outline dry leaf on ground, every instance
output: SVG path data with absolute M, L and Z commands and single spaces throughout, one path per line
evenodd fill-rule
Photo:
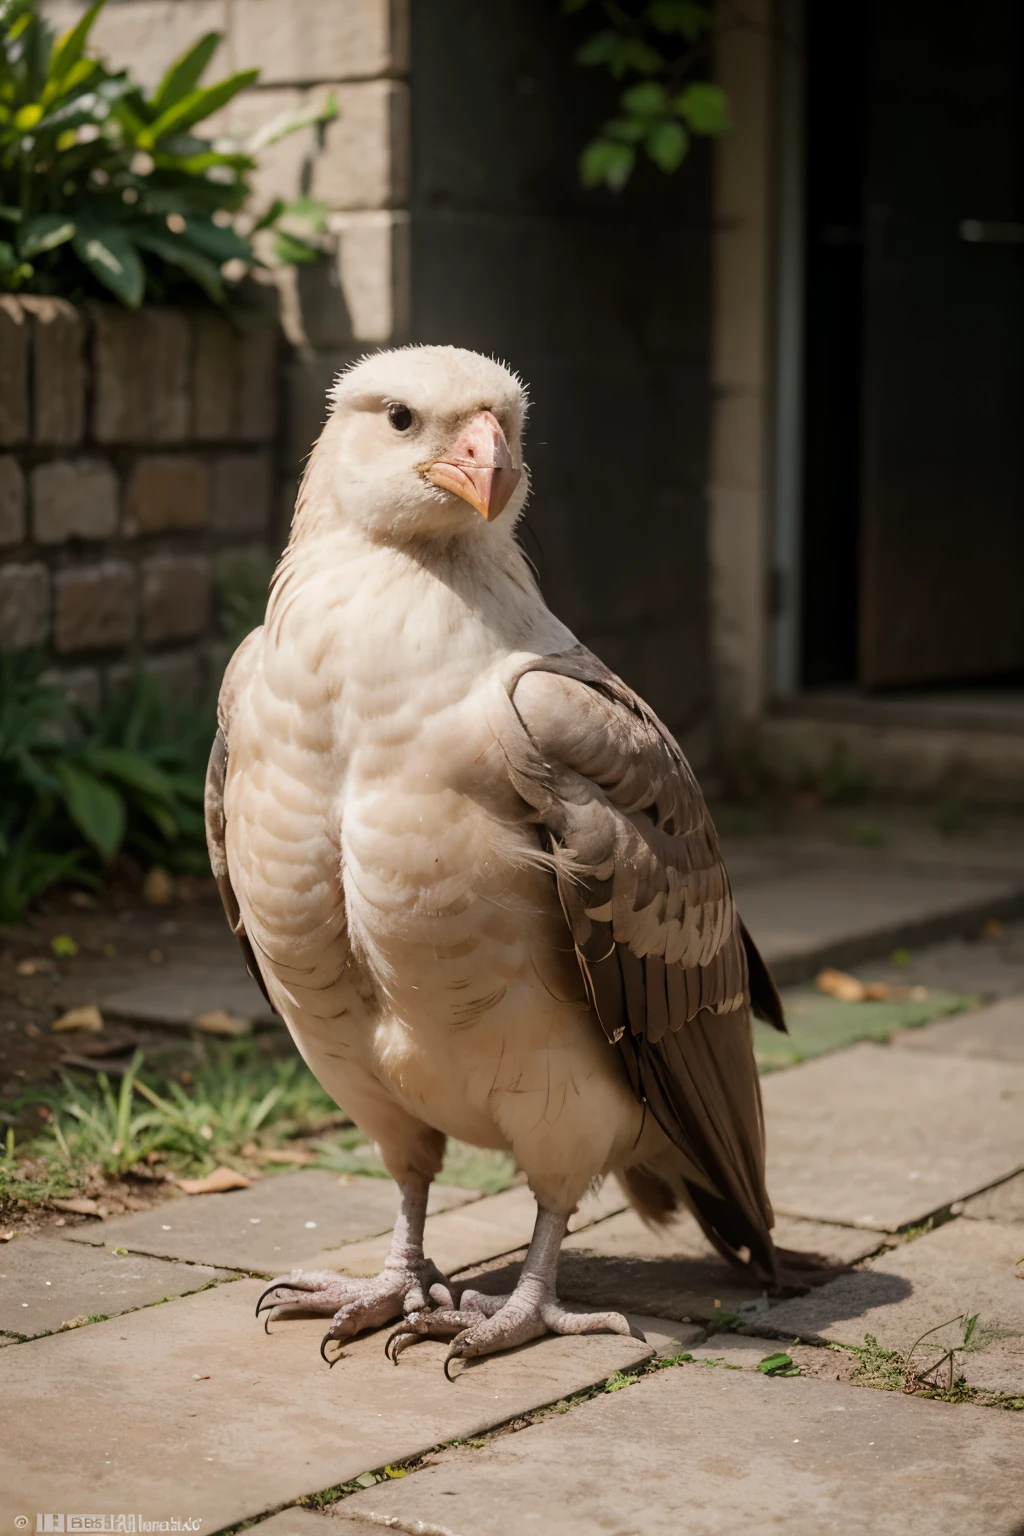
M 56 970 L 56 961 L 48 957 L 28 957 L 18 962 L 15 969 L 18 976 L 29 977 L 39 973 L 46 973 Z
M 197 1195 L 220 1192 L 249 1187 L 250 1179 L 227 1166 L 221 1165 L 205 1176 L 199 1178 L 175 1180 L 177 1186 L 189 1195 Z
M 241 1148 L 241 1156 L 254 1162 L 272 1165 L 305 1165 L 316 1161 L 316 1154 L 307 1148 L 301 1147 L 278 1149 L 264 1149 L 251 1142 Z
M 216 1035 L 235 1037 L 248 1035 L 252 1028 L 251 1021 L 234 1015 L 225 1010 L 211 1010 L 194 1018 L 194 1026 L 204 1032 Z
M 96 1005 L 84 1005 L 70 1010 L 61 1015 L 50 1024 L 51 1031 L 58 1032 L 80 1031 L 97 1032 L 104 1028 L 104 1022 L 100 1011 Z
M 173 902 L 175 891 L 173 877 L 161 866 L 154 866 L 148 872 L 143 880 L 142 891 L 145 901 L 152 905 L 165 905 Z
M 866 995 L 866 985 L 849 974 L 831 969 L 825 969 L 817 976 L 817 986 L 820 991 L 839 1000 L 847 1002 L 859 1002 L 864 1000 Z
M 83 1197 L 57 1198 L 51 1198 L 48 1203 L 53 1207 L 70 1213 L 102 1217 L 103 1212 L 97 1201 L 91 1198 L 82 1196 Z

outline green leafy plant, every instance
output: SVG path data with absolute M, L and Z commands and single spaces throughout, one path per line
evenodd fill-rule
M 202 808 L 205 761 L 214 727 L 200 716 L 173 711 L 154 680 L 139 674 L 128 687 L 114 693 L 96 715 L 72 708 L 62 695 L 40 682 L 40 663 L 29 656 L 0 656 L 0 923 L 17 923 L 30 903 L 57 882 L 68 881 L 97 889 L 117 854 L 124 850 L 146 864 L 159 863 L 179 873 L 204 874 L 208 869 Z
M 274 562 L 266 554 L 254 552 L 226 557 L 217 564 L 215 582 L 215 602 L 218 624 L 226 639 L 236 646 L 255 628 L 263 623 Z
M 258 70 L 239 71 L 208 87 L 200 83 L 221 39 L 215 32 L 205 34 L 173 64 L 153 91 L 147 91 L 125 71 L 114 73 L 87 51 L 91 29 L 106 0 L 97 0 L 62 38 L 56 39 L 39 12 L 39 0 L 0 0 L 0 289 L 60 294 L 73 300 L 112 293 L 125 306 L 198 298 L 223 304 L 231 286 L 225 267 L 237 281 L 256 260 L 253 245 L 235 226 L 235 216 L 247 200 L 256 152 L 297 129 L 329 120 L 337 110 L 333 97 L 279 116 L 243 147 L 229 139 L 201 137 L 198 127 L 257 79 Z M 276 259 L 286 263 L 317 259 L 317 247 L 279 224 L 285 218 L 304 220 L 317 232 L 323 229 L 326 212 L 306 199 L 290 205 L 275 203 L 255 228 L 276 231 Z
M 69 1175 L 98 1166 L 109 1177 L 119 1176 L 160 1148 L 166 1132 L 152 1109 L 137 1113 L 135 1099 L 136 1079 L 144 1057 L 137 1051 L 115 1090 L 104 1072 L 98 1074 L 95 1082 L 80 1083 L 64 1073 L 59 1088 L 45 1086 L 34 1091 L 31 1101 L 50 1111 L 47 1129 L 35 1146 L 63 1164 Z
M 794 1362 L 789 1354 L 784 1352 L 777 1352 L 761 1359 L 756 1368 L 760 1373 L 773 1377 L 793 1377 L 801 1375 L 801 1368 Z
M 640 149 L 665 173 L 675 172 L 687 155 L 693 136 L 718 136 L 730 128 L 729 103 L 722 89 L 708 81 L 690 78 L 707 60 L 713 20 L 713 4 L 688 0 L 562 0 L 567 13 L 580 12 L 595 3 L 602 13 L 602 25 L 576 50 L 576 61 L 584 67 L 605 69 L 618 81 L 640 76 L 621 93 L 618 115 L 606 122 L 580 155 L 580 176 L 585 187 L 604 185 L 619 192 L 632 175 Z

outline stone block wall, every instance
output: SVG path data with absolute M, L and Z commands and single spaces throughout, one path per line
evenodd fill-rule
M 83 703 L 96 704 L 104 687 L 140 663 L 179 696 L 196 701 L 215 682 L 226 652 L 213 614 L 217 568 L 269 552 L 273 508 L 278 329 L 259 314 L 241 331 L 214 313 L 152 308 L 133 313 L 100 303 L 79 309 L 60 299 L 2 297 L 0 301 L 0 646 L 9 651 L 41 648 L 53 679 Z

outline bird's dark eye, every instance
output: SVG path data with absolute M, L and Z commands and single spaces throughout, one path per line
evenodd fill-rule
M 413 417 L 411 410 L 404 404 L 393 402 L 387 408 L 388 419 L 395 431 L 404 432 L 412 425 Z

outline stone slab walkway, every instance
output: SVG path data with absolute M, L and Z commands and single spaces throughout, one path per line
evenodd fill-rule
M 991 1221 L 955 1221 L 882 1255 L 810 1294 L 777 1305 L 757 1320 L 757 1330 L 778 1337 L 861 1345 L 870 1333 L 883 1348 L 906 1352 L 923 1333 L 952 1319 L 977 1315 L 980 1321 L 969 1348 L 957 1357 L 955 1374 L 963 1374 L 968 1385 L 988 1392 L 1024 1397 L 1024 1285 L 1017 1262 L 1024 1252 L 1024 1229 Z M 914 1358 L 923 1367 L 963 1339 L 963 1325 L 950 1323 L 933 1334 Z
M 387 1529 L 454 1536 L 639 1536 L 734 1536 L 739 1530 L 765 1536 L 818 1536 L 829 1530 L 848 1536 L 961 1536 L 966 1531 L 1008 1536 L 1020 1526 L 1024 1421 L 1015 1415 L 917 1400 L 840 1384 L 760 1376 L 693 1365 L 663 1372 L 478 1449 L 452 1449 L 432 1458 L 433 1464 L 400 1481 L 382 1483 L 337 1505 L 341 1533 Z
M 899 1032 L 894 1037 L 892 1043 L 905 1049 L 937 1052 L 941 1054 L 980 1057 L 1024 1063 L 1024 996 L 1007 997 L 986 1008 L 957 1015 L 923 1027 Z
M 267 1275 L 293 1268 L 320 1240 L 335 1247 L 391 1231 L 398 1208 L 398 1190 L 391 1180 L 335 1174 L 317 1168 L 268 1176 L 248 1188 L 218 1196 L 183 1196 L 143 1212 L 75 1228 L 67 1235 L 74 1243 L 125 1247 L 133 1252 Z M 475 1191 L 435 1184 L 431 1189 L 429 1211 L 440 1212 L 478 1198 Z
M 610 1336 L 552 1340 L 468 1369 L 454 1386 L 442 1375 L 443 1345 L 431 1341 L 405 1353 L 397 1369 L 384 1360 L 381 1332 L 352 1343 L 331 1371 L 320 1360 L 321 1319 L 292 1322 L 263 1334 L 252 1317 L 261 1282 L 237 1280 L 198 1295 L 4 1351 L 2 1393 L 5 1422 L 2 1463 L 5 1509 L 36 1511 L 43 1493 L 49 1510 L 137 1508 L 153 1519 L 201 1517 L 203 1533 L 230 1525 L 456 1437 L 463 1438 L 591 1385 L 650 1356 L 650 1347 L 630 1338 Z
M 83 1249 L 60 1239 L 42 1236 L 29 1241 L 17 1241 L 0 1248 L 0 1330 L 26 1339 L 59 1330 L 63 1325 L 98 1315 L 111 1316 L 201 1289 L 211 1281 L 231 1277 L 228 1271 L 200 1264 L 181 1265 L 138 1254 L 113 1252 L 111 1247 Z
M 862 1044 L 767 1077 L 762 1084 L 768 1129 L 768 1183 L 777 1212 L 893 1231 L 917 1223 L 1024 1167 L 1024 1065 Z

